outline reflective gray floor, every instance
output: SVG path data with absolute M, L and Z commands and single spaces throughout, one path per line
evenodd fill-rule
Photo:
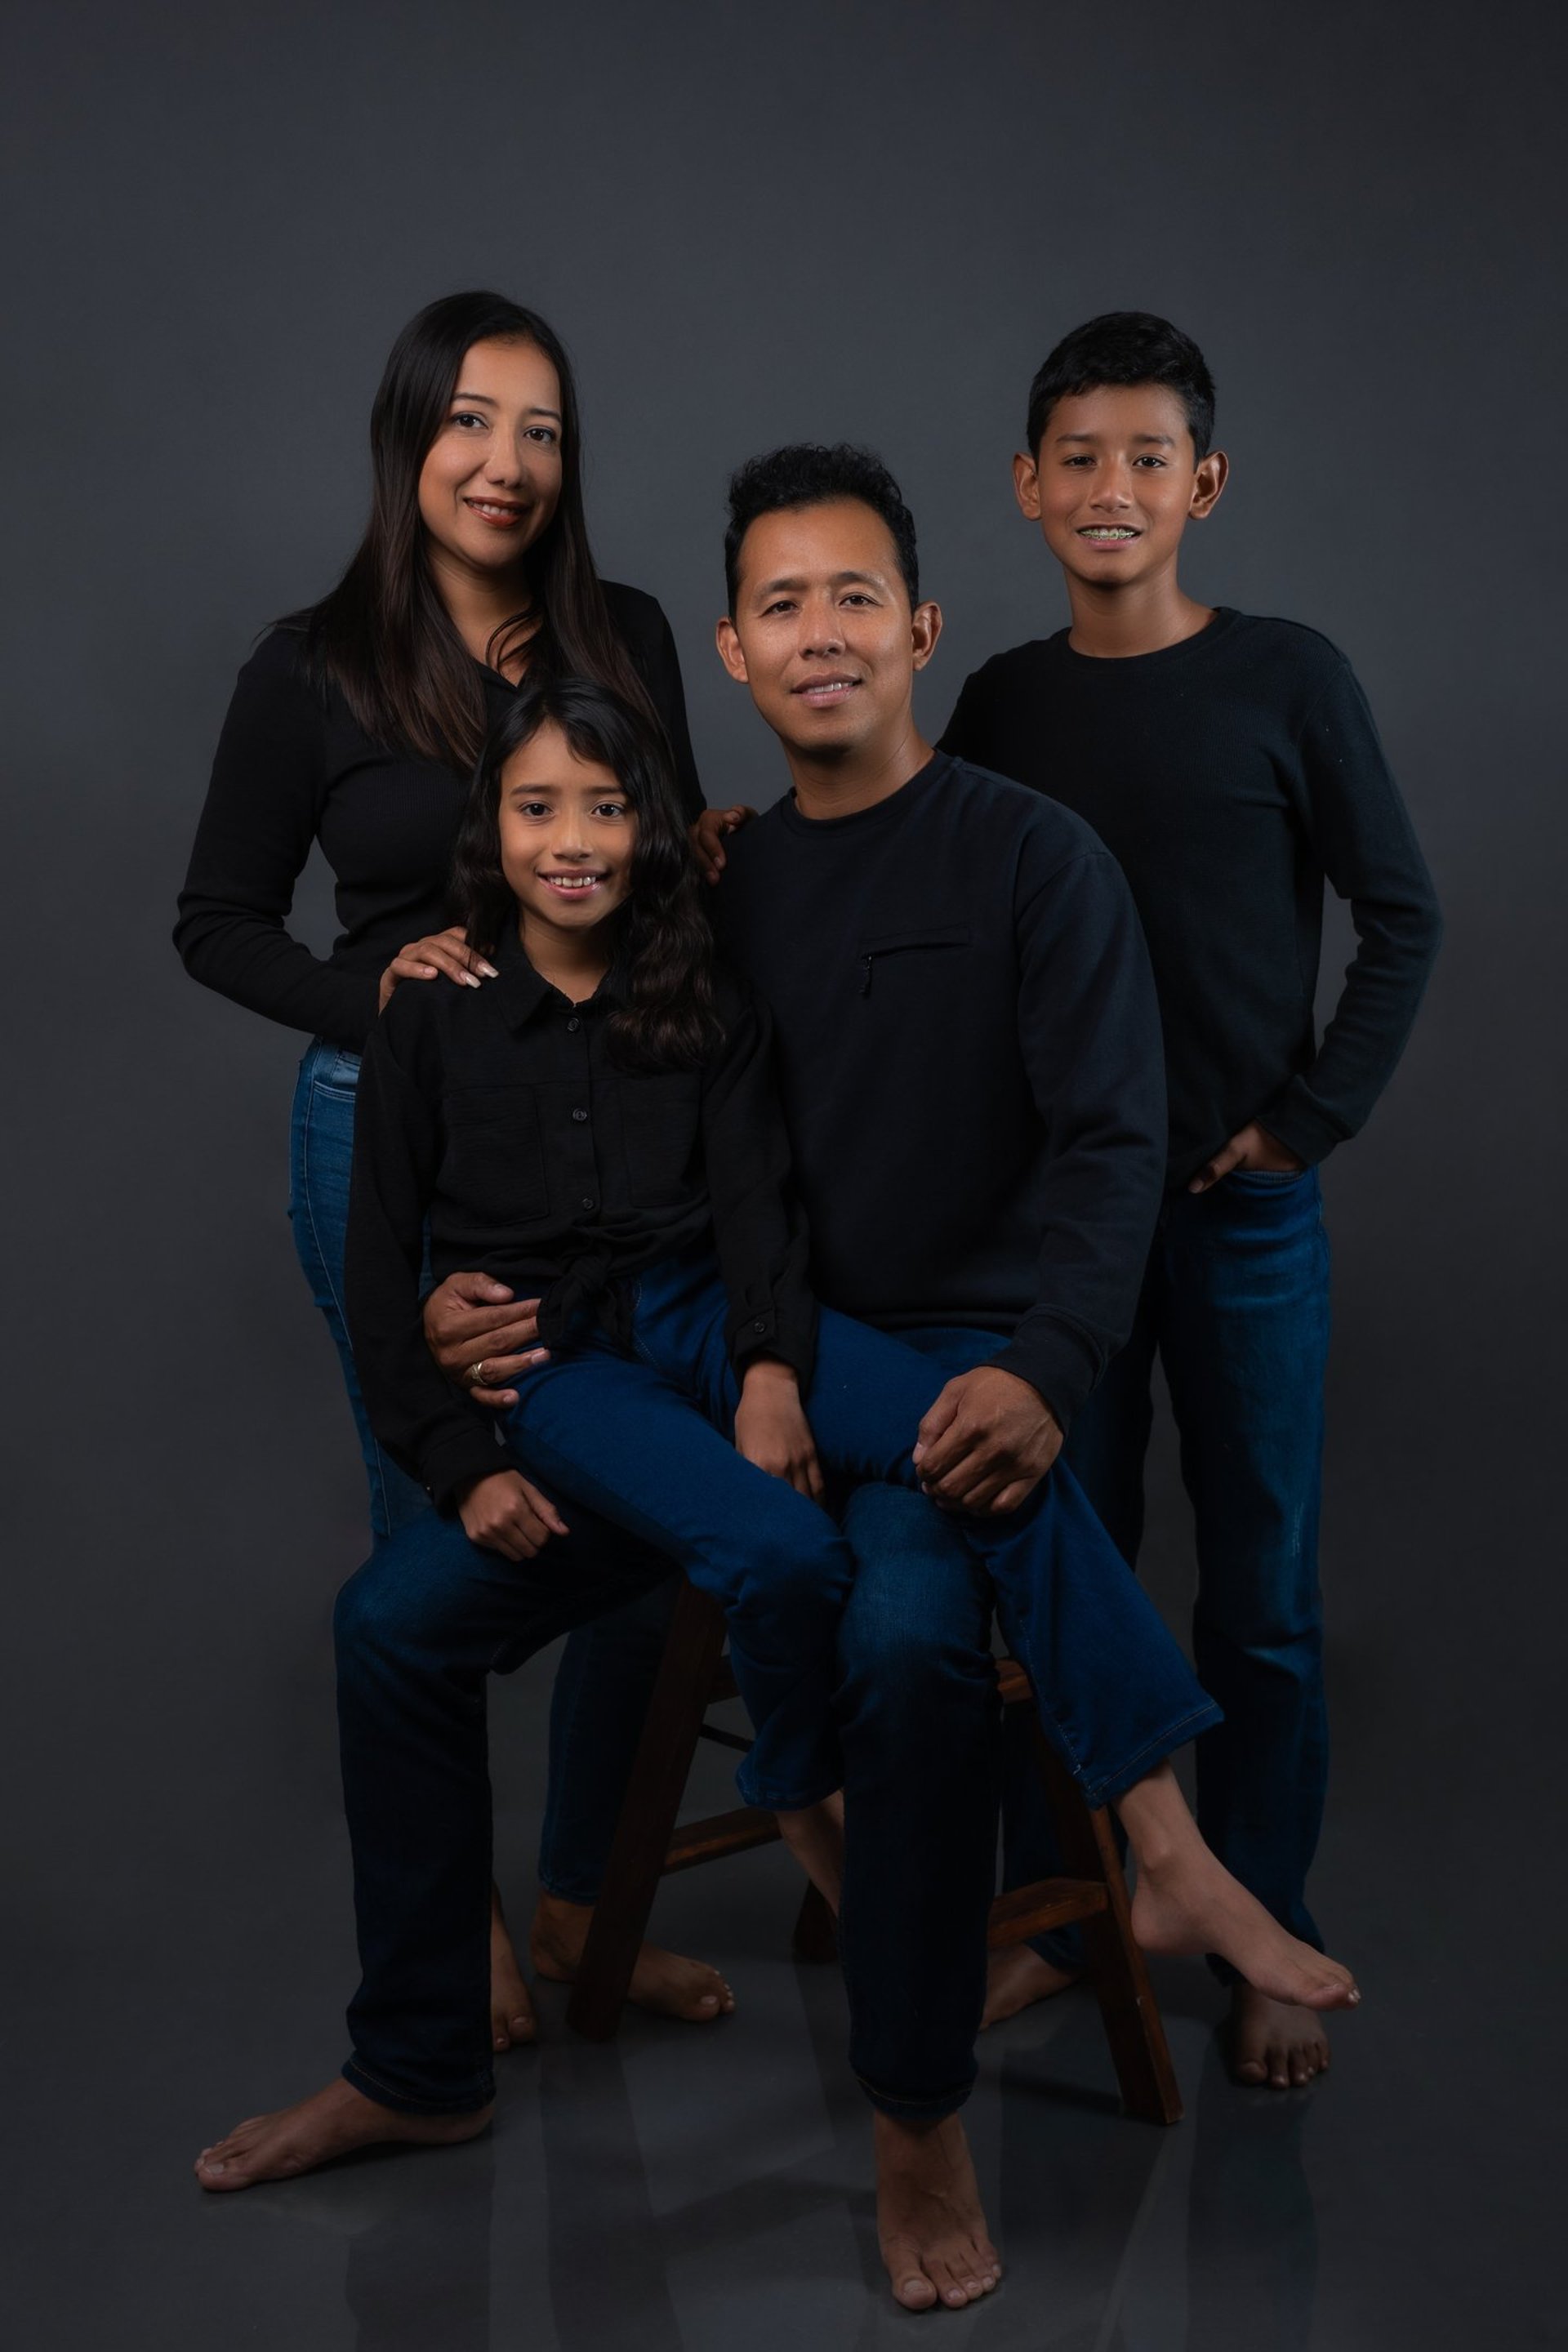
M 306 2352 L 857 2352 L 921 2328 L 955 2344 L 1087 2352 L 1360 2352 L 1562 2342 L 1555 2322 L 1557 2137 L 1538 2010 L 1490 1920 L 1487 1993 L 1479 1998 L 1462 1889 L 1439 1948 L 1381 1864 L 1394 1826 L 1364 1809 L 1331 1836 L 1320 1890 L 1327 1911 L 1363 1922 L 1352 1946 L 1368 2001 L 1339 2033 L 1332 2077 L 1318 2091 L 1277 2096 L 1233 2089 L 1216 2059 L 1217 1997 L 1200 1966 L 1164 1966 L 1159 1977 L 1189 2113 L 1168 2132 L 1121 2119 L 1092 2003 L 1076 1994 L 988 2036 L 971 2117 L 981 2177 L 1009 2268 L 1002 2292 L 973 2314 L 900 2316 L 887 2305 L 876 2261 L 865 2112 L 843 2069 L 844 2009 L 837 1970 L 799 1970 L 784 1958 L 795 1888 L 777 1850 L 670 1881 L 660 1898 L 659 1932 L 726 1965 L 742 2004 L 734 2020 L 696 2030 L 633 2016 L 616 2046 L 588 2049 L 566 2034 L 562 1995 L 544 1989 L 542 2047 L 508 2059 L 494 2136 L 461 2150 L 371 2157 L 310 2179 L 214 2200 L 189 2179 L 195 2147 L 245 2114 L 300 2094 L 333 2070 L 351 1967 L 342 1838 L 313 1780 L 271 1791 L 195 1873 L 175 1846 L 116 1876 L 102 1945 L 42 1966 L 8 2016 L 5 2341 L 22 2352 L 178 2352 L 219 2342 Z M 507 1694 L 497 1732 L 502 1785 L 536 1780 L 542 1672 Z M 521 1803 L 500 1821 L 515 1910 L 524 1911 L 531 1814 Z

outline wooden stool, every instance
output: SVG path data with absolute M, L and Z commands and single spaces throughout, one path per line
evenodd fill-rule
M 737 1694 L 724 1656 L 725 1622 L 719 1606 L 682 1579 L 629 1785 L 567 2014 L 573 2028 L 589 2040 L 608 2041 L 616 2032 L 660 1877 L 766 1844 L 779 1837 L 773 1814 L 748 1807 L 680 1824 L 679 1811 L 700 1737 L 744 1752 L 751 1741 L 705 1721 L 708 1707 Z M 1089 1808 L 1035 1722 L 1033 1737 L 1068 1876 L 1044 1879 L 1004 1894 L 992 1906 L 988 1940 L 993 1948 L 1016 1944 L 1072 1922 L 1081 1925 L 1087 1977 L 1098 2000 L 1126 2113 L 1140 2119 L 1169 2124 L 1181 2118 L 1181 2101 L 1157 2002 L 1131 1929 L 1125 1881 L 1108 1811 Z M 795 1957 L 814 1962 L 837 1957 L 836 1929 L 829 1908 L 816 1889 L 808 1886 L 795 1927 Z M 1005 1704 L 1033 1706 L 1024 1669 L 1009 1659 L 999 1664 L 999 1685 Z

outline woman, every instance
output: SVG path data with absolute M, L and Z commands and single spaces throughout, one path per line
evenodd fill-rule
M 447 920 L 446 885 L 469 772 L 484 738 L 523 679 L 570 670 L 607 685 L 663 730 L 687 823 L 702 814 L 675 648 L 667 620 L 651 596 L 597 578 L 585 530 L 576 394 L 566 352 L 544 320 L 502 297 L 478 291 L 437 299 L 413 320 L 395 343 L 372 409 L 373 504 L 366 533 L 336 589 L 271 630 L 241 671 L 220 740 L 174 936 L 190 974 L 250 1009 L 310 1034 L 294 1097 L 290 1215 L 300 1262 L 338 1348 L 369 1480 L 373 1529 L 378 1540 L 431 1506 L 377 1445 L 365 1415 L 342 1315 L 342 1258 L 359 1055 L 380 1011 L 405 982 L 484 987 L 494 971 Z M 569 1979 L 578 1958 L 623 1783 L 627 1708 L 646 1695 L 666 1601 L 658 1595 L 597 1627 L 592 1651 L 574 1660 L 552 1732 L 552 1780 L 531 1948 L 541 1973 Z M 648 1947 L 632 1991 L 648 2006 L 700 2021 L 733 2005 L 716 1971 Z M 317 841 L 333 870 L 342 935 L 323 959 L 285 928 L 298 878 Z M 493 1917 L 494 2040 L 500 2050 L 533 2038 L 535 2021 L 497 1899 Z

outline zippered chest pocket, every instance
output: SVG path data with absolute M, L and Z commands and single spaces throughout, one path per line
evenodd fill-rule
M 943 989 L 957 982 L 958 971 L 949 969 L 952 951 L 971 946 L 973 932 L 969 924 L 929 924 L 864 937 L 858 945 L 856 969 L 857 993 L 862 997 L 871 996 L 879 978 L 919 988 L 929 984 Z

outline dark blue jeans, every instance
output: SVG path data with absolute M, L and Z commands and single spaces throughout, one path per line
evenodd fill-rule
M 844 1782 L 849 1807 L 867 1792 L 846 1772 L 838 1740 L 873 1764 L 885 1806 L 900 1769 L 875 1725 L 879 1695 L 838 1685 L 837 1629 L 855 1574 L 850 1548 L 826 1513 L 742 1460 L 731 1442 L 737 1391 L 723 1343 L 725 1299 L 710 1255 L 697 1252 L 651 1269 L 637 1285 L 629 1351 L 592 1329 L 522 1379 L 509 1435 L 514 1450 L 575 1521 L 584 1507 L 673 1558 L 727 1610 L 733 1669 L 756 1736 L 738 1780 L 748 1801 L 780 1810 L 805 1805 Z M 422 2111 L 481 2105 L 489 2082 L 482 1893 L 488 1881 L 488 1796 L 483 1787 L 483 1674 L 518 1659 L 540 1620 L 532 1588 L 551 1577 L 552 1543 L 526 1576 L 448 1542 L 443 1558 L 426 1528 L 414 1527 L 381 1548 L 344 1591 L 339 1612 L 340 1706 L 364 1980 L 351 2013 L 350 2079 L 384 2103 Z M 1217 1715 L 1065 1474 L 1007 1518 L 963 1523 L 1037 1694 L 1042 1724 L 1092 1801 L 1118 1792 Z M 952 1899 L 919 1811 L 903 1801 L 889 1841 L 854 1835 L 845 1926 L 856 2072 L 879 2102 L 905 2113 L 942 2114 L 961 2103 L 973 2079 L 973 1986 L 947 1984 L 941 1969 L 901 1964 L 884 1925 L 883 1894 L 901 1919 Z M 849 1481 L 897 1484 L 924 1526 L 938 1516 L 913 1490 L 912 1436 L 946 1374 L 887 1336 L 825 1313 L 806 1406 L 825 1466 Z M 992 1709 L 988 1646 L 982 1665 L 965 1651 L 958 1713 Z M 923 1719 L 925 1748 L 948 1752 L 946 1713 Z M 874 1946 L 891 1954 L 889 1979 L 856 1958 Z M 509 1588 L 528 1622 L 521 1634 L 505 1621 Z M 900 2010 L 896 2032 L 885 2032 L 875 2014 L 890 2000 Z M 916 1904 L 901 1899 L 910 1878 L 928 1882 Z M 470 1608 L 485 1621 L 477 1643 L 466 1622 Z M 885 2074 L 889 2052 L 911 2073 Z M 917 1975 L 929 2012 L 909 1995 Z
M 540 1877 L 549 1892 L 585 1905 L 595 1899 L 661 1651 L 676 1586 L 668 1572 L 661 1580 L 631 1580 L 633 1598 L 574 1631 L 562 1654 L 551 1724 L 551 1771 L 540 1853 Z M 290 1145 L 290 1219 L 298 1256 L 337 1350 L 367 1478 L 373 1538 L 377 1540 L 432 1515 L 426 1493 L 382 1451 L 372 1432 L 359 1387 L 343 1312 L 343 1260 L 360 1055 L 318 1039 L 301 1059 L 292 1108 Z
M 1298 1937 L 1322 1948 L 1304 1893 L 1323 1814 L 1328 1758 L 1318 1556 L 1325 1370 L 1330 1325 L 1329 1256 L 1317 1173 L 1237 1171 L 1203 1194 L 1173 1196 L 1162 1213 L 1132 1335 L 1073 1426 L 1068 1457 L 1122 1558 L 1135 1564 L 1143 1529 L 1143 1463 L 1152 1422 L 1152 1381 L 1156 1356 L 1163 1364 L 1179 1433 L 1183 1480 L 1194 1508 L 1198 1575 L 1192 1637 L 1196 1672 L 1225 1714 L 1196 1747 L 1198 1822 L 1207 1842 L 1236 1876 Z M 1032 1869 L 1051 1862 L 1055 1847 L 1037 1814 L 1018 1843 Z

